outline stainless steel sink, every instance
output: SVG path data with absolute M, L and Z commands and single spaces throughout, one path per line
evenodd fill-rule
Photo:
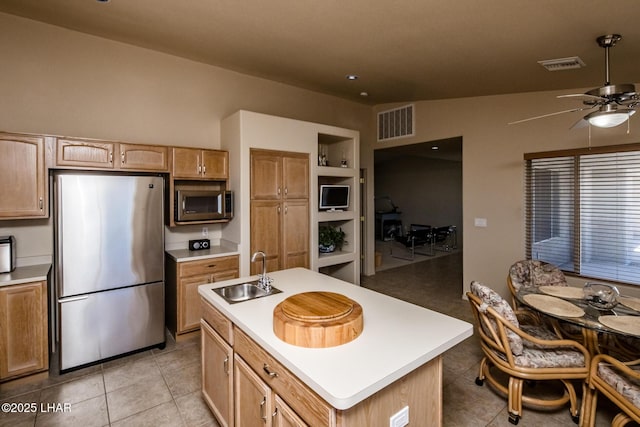
M 258 281 L 252 281 L 254 282 L 249 282 L 226 286 L 224 287 L 211 289 L 216 293 L 226 300 L 230 304 L 246 301 L 271 295 L 282 292 L 280 290 L 272 287 L 270 293 L 257 286 Z

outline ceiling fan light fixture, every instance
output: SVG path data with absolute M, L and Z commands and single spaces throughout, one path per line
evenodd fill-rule
M 589 114 L 585 116 L 585 120 L 587 120 L 590 125 L 602 128 L 609 128 L 619 126 L 628 120 L 636 111 L 632 109 L 614 109 L 606 108 Z

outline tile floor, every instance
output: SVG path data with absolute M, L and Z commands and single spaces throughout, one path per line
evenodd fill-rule
M 202 400 L 200 393 L 200 350 L 199 337 L 176 343 L 170 339 L 164 350 L 154 349 L 63 375 L 51 377 L 39 382 L 17 386 L 0 385 L 0 403 L 17 402 L 35 404 L 36 408 L 45 410 L 28 413 L 0 413 L 0 426 L 79 426 L 83 427 L 124 426 L 219 426 Z M 472 318 L 468 302 L 462 299 L 462 255 L 458 253 L 380 272 L 373 276 L 363 278 L 362 286 L 471 322 Z M 444 357 L 444 426 L 509 426 L 505 398 L 492 390 L 488 385 L 479 388 L 474 382 L 482 355 L 476 337 L 471 337 L 447 352 Z M 542 411 L 526 408 L 518 426 L 573 426 L 567 407 L 556 411 Z M 615 412 L 603 397 L 598 413 L 597 426 L 608 426 Z M 70 410 L 59 408 L 48 404 L 69 404 Z M 418 420 L 413 420 L 411 426 L 421 426 Z

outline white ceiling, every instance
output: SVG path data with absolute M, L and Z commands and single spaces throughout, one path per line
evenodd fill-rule
M 640 81 L 640 2 L 636 0 L 493 0 L 489 1 L 467 0 L 448 1 L 424 0 L 190 0 L 112 0 L 106 4 L 93 0 L 0 0 L 0 11 L 171 54 L 245 73 L 369 104 L 403 101 L 425 100 L 561 89 L 598 87 L 604 83 L 604 51 L 594 40 L 602 34 L 617 33 L 624 37 L 611 52 L 611 83 L 635 83 Z M 546 71 L 537 61 L 578 55 L 587 65 L 584 69 L 555 72 Z M 360 75 L 357 81 L 347 81 L 345 76 L 352 73 Z M 370 94 L 366 98 L 359 95 L 363 90 Z

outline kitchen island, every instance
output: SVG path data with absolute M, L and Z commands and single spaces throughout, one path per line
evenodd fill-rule
M 290 412 L 296 421 L 290 425 L 389 426 L 389 418 L 407 406 L 411 425 L 440 425 L 442 418 L 442 353 L 472 335 L 472 324 L 306 269 L 298 268 L 270 273 L 274 285 L 281 293 L 231 305 L 211 289 L 237 283 L 243 283 L 256 277 L 236 279 L 214 284 L 200 285 L 199 291 L 203 304 L 203 390 L 205 399 L 222 425 L 240 424 L 238 417 L 245 417 L 249 410 L 251 395 L 255 394 L 256 415 L 271 425 L 271 418 Z M 273 313 L 275 306 L 292 295 L 313 291 L 323 291 L 341 294 L 359 303 L 363 311 L 364 324 L 362 333 L 355 340 L 339 346 L 326 348 L 305 348 L 288 344 L 277 337 L 273 330 Z M 227 351 L 219 359 L 223 371 L 216 374 L 210 351 L 215 348 Z M 243 378 L 247 376 L 263 388 L 254 394 Z M 219 395 L 225 375 L 228 383 L 221 400 Z M 217 382 L 213 390 L 209 389 L 210 379 Z M 214 347 L 207 340 L 212 337 L 216 341 Z

